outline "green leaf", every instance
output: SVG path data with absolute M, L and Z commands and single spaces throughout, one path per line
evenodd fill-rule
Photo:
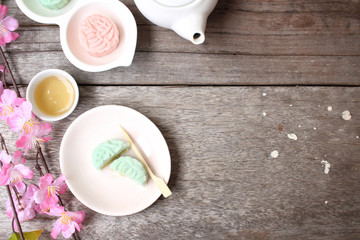
M 24 236 L 26 240 L 37 240 L 40 236 L 43 230 L 35 230 L 37 231 L 28 232 L 24 232 Z M 20 234 L 18 233 L 13 233 L 9 239 L 10 240 L 21 240 Z

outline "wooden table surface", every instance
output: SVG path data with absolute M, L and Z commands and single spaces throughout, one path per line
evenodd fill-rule
M 130 107 L 144 114 L 156 124 L 164 136 L 170 149 L 172 169 L 169 185 L 174 195 L 167 199 L 161 198 L 144 211 L 126 217 L 114 217 L 102 215 L 85 207 L 68 191 L 63 198 L 69 210 L 85 210 L 84 228 L 79 235 L 81 239 L 318 239 L 360 239 L 360 89 L 360 0 L 220 0 L 208 20 L 205 44 L 194 45 L 171 31 L 154 25 L 144 18 L 131 0 L 123 0 L 135 17 L 138 28 L 138 40 L 134 61 L 130 67 L 122 67 L 99 73 L 90 73 L 79 70 L 67 60 L 61 48 L 58 26 L 39 24 L 26 17 L 19 9 L 14 1 L 7 0 L 2 2 L 9 7 L 9 14 L 20 20 L 19 39 L 6 46 L 5 50 L 16 79 L 24 93 L 28 82 L 37 72 L 50 68 L 58 68 L 68 71 L 77 81 L 80 88 L 80 101 L 75 111 L 67 118 L 53 124 L 52 140 L 43 147 L 52 172 L 57 175 L 61 174 L 58 158 L 62 137 L 70 123 L 85 111 L 100 105 L 115 104 Z M 4 186 L 0 192 L 0 239 L 8 239 L 11 233 L 11 225 L 5 209 L 6 190 Z M 41 216 L 23 225 L 25 231 L 45 229 L 41 239 L 49 239 L 53 218 Z M 15 137 L 2 122 L 1 131 L 10 143 Z M 28 153 L 28 166 L 34 167 L 34 151 Z M 351 120 L 345 120 L 341 114 L 346 110 L 351 112 Z M 324 161 L 330 162 L 330 170 L 326 175 Z M 276 158 L 270 156 L 275 149 L 280 155 Z M 297 141 L 288 137 L 290 133 L 297 135 Z

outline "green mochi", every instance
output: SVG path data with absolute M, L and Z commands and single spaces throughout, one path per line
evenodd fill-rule
M 148 174 L 142 163 L 136 159 L 129 156 L 121 156 L 121 157 L 115 160 L 110 164 L 110 168 L 111 168 L 121 174 L 132 179 L 141 185 L 145 185 L 148 179 Z
M 64 7 L 70 0 L 40 0 L 40 3 L 45 7 L 52 10 L 58 10 Z
M 93 150 L 92 155 L 92 162 L 95 168 L 99 170 L 101 169 L 110 163 L 121 154 L 125 152 L 129 149 L 130 145 L 129 143 L 121 141 L 122 140 L 113 139 L 115 140 L 110 140 L 102 143 L 100 144 Z

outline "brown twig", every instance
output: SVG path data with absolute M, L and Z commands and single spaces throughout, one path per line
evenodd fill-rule
M 1 146 L 3 150 L 5 150 L 8 154 L 8 150 L 7 147 L 5 143 L 5 141 L 1 133 L 0 134 L 1 142 Z M 1 161 L 0 164 L 2 165 Z
M 15 233 L 16 232 L 14 228 L 14 223 L 15 219 L 13 216 L 11 223 L 11 225 L 13 233 Z
M 6 190 L 7 188 L 8 195 L 10 199 L 10 203 L 12 208 L 13 213 L 15 217 L 16 222 L 19 230 L 20 236 L 22 240 L 26 240 L 25 239 L 21 226 L 19 219 L 14 202 L 12 197 L 11 190 L 9 185 L 6 185 Z M 1 133 L 0 132 L 1 143 L 2 149 L 6 151 L 7 154 L 9 154 L 9 153 L 6 146 L 5 141 Z M 1 167 L 2 167 L 2 163 L 0 162 Z
M 5 75 L 6 75 L 5 72 L 6 67 L 5 69 L 4 67 L 4 72 L 2 72 L 2 77 L 3 75 L 2 81 L 5 88 L 9 88 L 8 87 Z
M 14 77 L 9 66 L 8 62 L 4 53 L 2 47 L 0 47 L 0 52 L 4 61 L 5 65 L 5 66 L 10 74 L 13 86 L 18 97 L 21 98 L 21 95 L 17 87 L 17 85 Z M 5 73 L 5 68 L 4 70 L 4 75 Z
M 44 176 L 43 172 L 41 168 L 38 160 L 39 156 L 39 149 L 37 149 L 36 160 L 35 168 L 39 171 L 41 176 Z
M 40 145 L 38 141 L 36 145 L 37 147 L 37 154 L 39 154 L 42 161 L 44 165 L 47 172 L 48 173 L 50 173 L 50 171 L 47 164 L 44 156 Z
M 12 188 L 15 193 L 17 201 L 18 201 L 18 206 L 21 208 L 19 209 L 23 208 L 20 201 L 22 197 L 19 193 L 15 186 L 12 187 Z
M 25 237 L 24 237 L 20 222 L 17 214 L 14 202 L 12 198 L 12 196 L 11 191 L 9 185 L 6 185 L 7 191 L 9 196 L 12 209 L 13 213 L 14 213 L 15 219 L 19 229 L 20 236 L 22 240 L 25 240 Z

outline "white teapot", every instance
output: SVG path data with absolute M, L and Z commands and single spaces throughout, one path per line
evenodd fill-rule
M 218 0 L 135 0 L 135 4 L 143 15 L 149 20 L 155 24 L 162 27 L 171 29 L 179 35 L 195 44 L 200 44 L 204 42 L 205 38 L 204 33 L 208 16 L 216 6 Z

